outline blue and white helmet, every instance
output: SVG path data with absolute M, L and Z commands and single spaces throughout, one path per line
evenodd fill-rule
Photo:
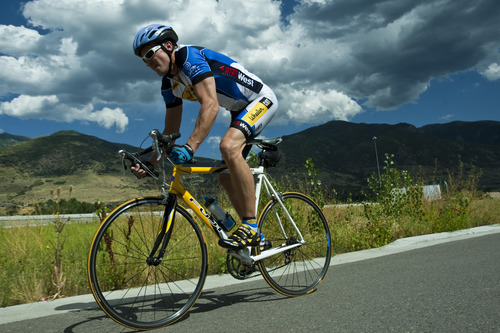
M 174 30 L 169 26 L 158 24 L 151 24 L 139 30 L 134 39 L 133 45 L 134 53 L 138 56 L 140 56 L 140 52 L 142 47 L 146 44 L 153 42 L 160 44 L 166 40 L 171 40 L 176 46 L 178 39 L 178 37 Z

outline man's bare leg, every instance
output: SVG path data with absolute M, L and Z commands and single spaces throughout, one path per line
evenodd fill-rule
M 230 172 L 229 174 L 220 174 L 219 181 L 226 191 L 236 211 L 240 218 L 249 217 L 255 217 L 255 189 L 254 178 L 248 165 L 242 155 L 242 151 L 245 146 L 246 140 L 242 132 L 234 128 L 230 128 L 223 138 L 220 145 L 222 156 Z
M 262 238 L 255 221 L 255 188 L 253 175 L 248 165 L 242 155 L 242 151 L 245 145 L 246 140 L 242 132 L 234 128 L 230 128 L 222 140 L 220 145 L 222 155 L 230 172 L 229 175 L 221 175 L 219 180 L 222 185 L 227 191 L 231 201 L 242 221 L 242 226 L 235 231 L 228 239 L 219 239 L 219 245 L 226 248 L 238 249 L 247 246 L 257 246 L 261 244 Z

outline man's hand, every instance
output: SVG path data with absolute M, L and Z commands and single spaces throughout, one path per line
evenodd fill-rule
M 194 154 L 193 149 L 187 144 L 183 145 L 185 146 L 179 147 L 175 147 L 170 151 L 169 156 L 172 160 L 174 164 L 182 164 L 187 162 L 191 160 Z
M 140 163 L 139 165 L 138 163 L 130 167 L 132 173 L 139 179 L 146 177 L 148 175 L 146 171 L 145 170 L 141 168 Z
M 135 163 L 137 164 L 131 166 L 130 169 L 133 174 L 139 179 L 149 176 L 150 176 L 146 170 L 142 169 L 140 164 L 139 163 Z M 144 164 L 149 170 L 154 171 L 154 166 L 151 162 L 147 161 L 143 161 Z

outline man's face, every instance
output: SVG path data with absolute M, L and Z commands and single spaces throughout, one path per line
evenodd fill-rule
M 156 72 L 159 76 L 163 76 L 168 73 L 170 64 L 170 60 L 168 54 L 161 48 L 156 47 L 160 45 L 150 43 L 152 44 L 147 44 L 142 48 L 141 53 L 141 58 L 148 54 L 148 60 L 144 59 L 146 65 Z M 172 45 L 169 41 L 163 45 L 171 51 Z

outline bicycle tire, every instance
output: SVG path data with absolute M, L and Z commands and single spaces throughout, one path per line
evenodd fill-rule
M 308 197 L 299 193 L 290 192 L 281 194 L 280 199 L 297 225 L 306 243 L 293 249 L 280 253 L 257 262 L 258 267 L 263 277 L 270 286 L 281 294 L 292 297 L 308 294 L 316 290 L 326 275 L 330 264 L 332 252 L 330 231 L 325 217 L 320 208 Z M 300 238 L 287 217 L 283 208 L 278 200 L 273 199 L 264 208 L 258 222 L 261 232 L 271 244 L 271 248 L 296 243 Z M 264 252 L 257 246 L 254 251 L 258 254 Z M 281 228 L 277 216 L 281 221 Z
M 206 244 L 200 228 L 189 213 L 181 206 L 176 205 L 176 214 L 166 251 L 162 262 L 157 265 L 148 265 L 146 261 L 160 228 L 165 208 L 162 197 L 146 197 L 131 200 L 121 205 L 108 215 L 97 230 L 89 252 L 88 263 L 88 275 L 91 289 L 97 303 L 106 314 L 120 324 L 138 330 L 148 330 L 169 325 L 180 319 L 195 303 L 202 291 L 207 273 L 208 260 Z

